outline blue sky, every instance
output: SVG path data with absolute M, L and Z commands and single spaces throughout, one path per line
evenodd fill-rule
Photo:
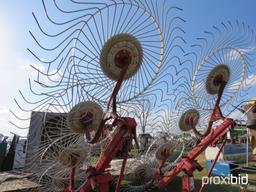
M 0 105 L 0 132 L 8 135 L 10 131 L 15 132 L 21 135 L 26 135 L 26 131 L 18 130 L 9 124 L 9 120 L 13 118 L 8 111 L 15 107 L 13 100 L 18 94 L 18 89 L 25 90 L 28 88 L 28 77 L 34 77 L 36 74 L 29 67 L 30 64 L 38 65 L 40 68 L 40 64 L 30 55 L 26 49 L 34 46 L 33 41 L 28 32 L 30 30 L 36 30 L 36 26 L 31 13 L 33 11 L 37 13 L 37 15 L 43 15 L 43 8 L 40 0 L 21 0 L 17 1 L 11 0 L 6 1 L 2 0 L 0 2 L 0 64 L 1 68 L 0 73 L 0 84 L 1 88 Z M 229 20 L 233 21 L 237 20 L 242 21 L 249 25 L 256 30 L 256 10 L 256 0 L 180 0 L 178 1 L 170 0 L 170 2 L 184 9 L 183 18 L 187 21 L 183 28 L 186 32 L 186 39 L 190 45 L 193 43 L 195 38 L 201 35 L 204 30 L 208 30 L 214 25 L 220 24 L 220 22 Z

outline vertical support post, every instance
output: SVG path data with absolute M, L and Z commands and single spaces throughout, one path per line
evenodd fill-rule
M 182 179 L 182 192 L 194 192 L 195 187 L 194 180 L 194 176 L 192 175 L 187 175 L 187 174 L 183 176 Z
M 125 168 L 126 162 L 127 162 L 128 154 L 126 154 L 123 160 L 121 168 L 120 175 L 119 175 L 117 184 L 115 188 L 115 192 L 119 192 L 120 184 L 121 186 L 121 181 L 122 181 Z
M 246 138 L 246 164 L 247 168 L 249 165 L 249 133 L 248 135 L 249 131 L 247 130 L 249 130 L 247 127 L 246 131 L 247 129 Z
M 71 173 L 69 177 L 69 183 L 66 189 L 65 188 L 65 192 L 73 192 L 74 190 L 75 182 L 75 178 L 76 166 L 75 166 L 77 162 L 77 161 L 73 159 L 72 162 L 72 168 Z

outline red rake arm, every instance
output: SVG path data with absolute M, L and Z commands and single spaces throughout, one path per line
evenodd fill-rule
M 159 181 L 157 186 L 145 186 L 148 188 L 156 187 L 158 188 L 162 188 L 168 185 L 173 179 L 175 177 L 180 173 L 183 171 L 186 172 L 190 172 L 195 170 L 200 168 L 197 163 L 195 159 L 209 146 L 211 145 L 215 145 L 218 141 L 226 135 L 226 133 L 236 125 L 235 121 L 227 118 L 223 122 L 223 123 L 219 125 L 216 129 L 203 139 L 201 141 L 186 157 L 182 158 L 180 163 L 179 163 L 174 167 L 160 180 Z

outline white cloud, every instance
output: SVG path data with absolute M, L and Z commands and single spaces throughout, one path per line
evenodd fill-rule
M 15 34 L 14 30 L 12 30 L 6 21 L 0 20 L 0 64 L 0 85 L 1 89 L 0 104 L 0 133 L 4 133 L 4 134 L 9 136 L 10 132 L 15 132 L 22 135 L 26 135 L 26 131 L 22 131 L 16 128 L 8 122 L 10 121 L 8 120 L 17 121 L 11 114 L 8 110 L 16 107 L 15 103 L 13 100 L 18 94 L 18 90 L 23 89 L 28 86 L 28 78 L 36 75 L 36 71 L 28 67 L 32 62 L 26 56 L 28 55 L 23 55 L 18 51 L 16 43 L 12 38 Z M 41 67 L 40 65 L 37 66 Z
M 10 132 L 14 132 L 20 135 L 24 136 L 27 134 L 27 130 L 23 130 L 19 129 L 12 125 L 9 121 L 11 121 L 20 127 L 28 127 L 29 121 L 21 121 L 14 117 L 8 109 L 12 109 L 18 117 L 27 117 L 30 113 L 24 113 L 18 108 L 13 100 L 15 98 L 20 98 L 19 91 L 20 90 L 24 93 L 27 98 L 34 100 L 33 96 L 29 90 L 28 78 L 37 79 L 38 73 L 36 69 L 40 71 L 45 72 L 47 68 L 46 64 L 36 63 L 29 56 L 29 54 L 25 54 L 20 52 L 17 47 L 16 42 L 13 41 L 13 37 L 15 33 L 8 24 L 0 19 L 0 69 L 0 85 L 1 89 L 0 104 L 0 133 L 3 133 L 5 135 L 10 135 Z M 55 70 L 51 70 L 48 74 L 53 74 L 49 77 L 53 81 L 59 79 L 63 74 Z M 40 76 L 40 81 L 47 84 L 49 81 L 48 77 Z M 22 106 L 25 102 L 19 99 L 18 99 L 18 103 L 20 101 Z M 30 66 L 33 65 L 33 67 Z
M 251 86 L 249 87 L 256 86 L 256 74 L 250 74 L 246 79 L 244 84 L 246 84 L 246 86 Z
M 55 81 L 59 79 L 63 76 L 63 73 L 60 71 L 58 71 L 55 69 L 53 70 L 49 72 L 48 72 L 47 76 L 43 75 L 40 76 L 40 82 L 42 82 L 46 84 L 51 82 L 49 81 Z M 40 71 L 44 71 L 44 67 L 43 69 L 39 69 Z
M 245 115 L 241 112 L 238 110 L 236 110 L 230 114 L 229 117 L 234 119 L 239 120 L 246 121 L 247 120 L 247 116 Z
M 0 109 L 0 124 L 1 122 L 0 133 L 3 133 L 1 134 L 9 136 L 11 132 L 15 133 L 19 135 L 24 136 L 27 134 L 27 130 L 22 130 L 17 128 L 9 123 L 10 120 L 14 121 L 16 124 L 22 127 L 27 127 L 29 125 L 29 121 L 17 121 L 17 119 L 13 119 L 8 107 L 6 106 L 1 106 Z M 21 117 L 24 117 L 24 114 L 21 113 L 17 114 Z
M 248 87 L 252 87 L 256 86 L 256 74 L 250 74 L 249 76 L 245 78 L 242 82 L 242 83 L 241 85 L 241 80 L 236 81 L 231 84 L 229 84 L 231 85 L 227 88 L 231 90 L 236 90 L 240 88 L 241 86 L 245 88 L 246 90 Z
M 227 58 L 232 61 L 235 60 L 240 59 L 241 57 L 241 55 L 243 55 L 247 53 L 251 53 L 255 52 L 256 48 L 255 46 L 253 47 L 245 48 L 241 48 L 231 49 L 225 56 L 225 58 Z
M 7 114 L 9 111 L 6 107 L 0 107 L 0 116 Z

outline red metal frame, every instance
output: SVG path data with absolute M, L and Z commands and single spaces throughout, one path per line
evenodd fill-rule
M 115 190 L 115 192 L 118 192 L 122 181 L 125 168 L 126 162 L 127 162 L 128 154 L 126 154 L 123 161 L 121 168 L 120 175 L 119 175 L 117 184 Z
M 222 97 L 225 87 L 227 83 L 226 82 L 222 82 L 219 89 L 216 102 L 215 101 L 215 105 L 213 109 L 212 114 L 209 121 L 206 131 L 204 134 L 199 133 L 195 127 L 193 127 L 193 130 L 196 135 L 202 138 L 208 135 L 211 131 L 213 123 L 218 120 L 223 119 L 224 119 L 224 118 L 221 111 L 220 106 L 221 97 Z
M 221 97 L 223 93 L 226 84 L 227 83 L 223 82 L 220 87 L 217 99 L 210 119 L 208 125 L 206 132 L 204 134 L 200 134 L 195 127 L 193 129 L 196 134 L 201 137 L 200 143 L 190 152 L 189 152 L 187 156 L 183 157 L 179 163 L 175 166 L 170 169 L 165 175 L 165 176 L 159 179 L 159 176 L 155 177 L 154 181 L 148 182 L 150 183 L 145 184 L 145 188 L 162 188 L 169 184 L 179 173 L 184 172 L 186 176 L 183 176 L 182 183 L 182 188 L 183 192 L 194 192 L 193 172 L 196 170 L 201 171 L 202 168 L 196 159 L 208 146 L 214 146 L 220 141 L 225 138 L 228 131 L 233 128 L 236 124 L 233 119 L 223 117 L 222 113 L 219 106 L 220 105 Z M 221 119 L 224 120 L 216 129 L 212 131 L 212 126 L 214 122 Z M 217 155 L 212 166 L 212 170 L 217 160 L 219 155 Z M 220 153 L 225 143 L 223 143 L 222 147 L 219 152 Z M 203 191 L 204 186 L 202 186 L 201 192 Z M 208 174 L 211 174 L 211 170 Z
M 124 60 L 123 66 L 120 66 L 121 69 L 119 78 L 114 88 L 111 96 L 107 106 L 107 111 L 104 115 L 99 127 L 93 138 L 92 139 L 89 131 L 85 135 L 89 143 L 93 144 L 98 142 L 105 129 L 116 127 L 115 129 L 117 130 L 111 141 L 97 163 L 95 167 L 89 167 L 86 171 L 88 179 L 83 185 L 80 189 L 80 192 L 88 192 L 92 189 L 99 187 L 99 192 L 108 192 L 110 187 L 110 182 L 112 181 L 112 177 L 108 170 L 106 169 L 110 167 L 110 162 L 120 154 L 124 157 L 120 174 L 116 187 L 115 191 L 118 192 L 122 179 L 126 163 L 128 156 L 128 152 L 132 147 L 132 140 L 136 138 L 136 127 L 137 125 L 135 119 L 128 117 L 121 117 L 117 115 L 116 110 L 116 98 L 118 93 L 120 89 L 129 65 L 130 60 L 128 56 L 128 60 Z M 70 192 L 74 191 L 74 179 L 75 167 L 72 171 L 69 185 L 65 191 L 66 192 Z M 106 125 L 106 122 L 111 119 L 113 120 L 112 125 Z
M 224 137 L 225 137 L 227 132 L 236 125 L 235 121 L 231 119 L 227 118 L 226 118 L 221 125 L 220 125 L 212 132 L 206 137 L 203 139 L 201 141 L 187 156 L 182 158 L 180 162 L 174 167 L 170 169 L 166 175 L 159 180 L 159 178 L 157 181 L 148 183 L 144 186 L 147 188 L 162 188 L 168 185 L 173 179 L 175 177 L 180 173 L 183 172 L 189 177 L 193 177 L 193 172 L 196 170 L 202 171 L 202 167 L 200 166 L 196 160 L 196 159 L 208 146 L 215 145 Z M 189 187 L 190 189 L 189 183 L 190 181 L 188 178 L 184 179 L 185 183 L 183 183 L 183 191 L 185 192 Z M 193 191 L 189 191 L 187 192 L 191 192 Z
M 117 130 L 111 141 L 108 145 L 105 151 L 97 163 L 95 167 L 89 167 L 86 172 L 88 176 L 88 180 L 83 185 L 80 189 L 80 192 L 87 192 L 98 187 L 100 192 L 108 192 L 112 178 L 111 173 L 106 169 L 110 167 L 110 162 L 121 153 L 124 157 L 119 178 L 114 192 L 118 192 L 122 179 L 126 163 L 128 151 L 131 149 L 132 143 L 132 139 L 136 138 L 136 123 L 135 119 L 127 117 L 119 117 L 116 112 L 116 97 L 121 86 L 126 72 L 128 68 L 129 63 L 125 63 L 121 70 L 119 78 L 115 86 L 112 94 L 108 103 L 108 110 L 109 112 L 105 113 L 100 125 L 95 135 L 92 139 L 88 132 L 86 136 L 89 143 L 96 143 L 100 138 L 105 128 L 110 126 L 105 124 L 109 119 L 113 119 L 113 123 L 111 127 L 115 126 Z M 158 168 L 154 179 L 151 181 L 145 184 L 145 188 L 162 188 L 169 184 L 179 173 L 184 172 L 182 188 L 183 192 L 194 192 L 194 181 L 193 172 L 196 170 L 202 171 L 202 168 L 196 159 L 207 147 L 215 145 L 226 136 L 227 132 L 236 125 L 235 120 L 223 117 L 219 106 L 226 83 L 222 82 L 218 95 L 206 132 L 202 134 L 197 131 L 195 127 L 193 129 L 196 135 L 201 137 L 200 143 L 185 157 L 181 158 L 181 161 L 175 166 L 170 169 L 164 177 L 161 177 L 161 171 L 166 161 L 166 159 L 162 161 Z M 74 180 L 75 168 L 73 168 L 70 179 L 70 183 L 65 192 L 72 192 L 74 188 Z M 213 123 L 221 118 L 223 121 L 215 130 L 211 131 Z M 204 187 L 203 185 L 200 192 L 202 192 Z M 218 159 L 218 154 L 217 156 L 214 162 Z M 213 162 L 212 169 L 215 164 Z M 208 175 L 211 173 L 211 170 Z
M 97 184 L 100 186 L 100 192 L 107 192 L 109 188 L 110 180 L 111 182 L 112 178 L 109 172 L 104 170 L 106 170 L 106 168 L 110 167 L 110 163 L 113 159 L 117 157 L 118 153 L 122 152 L 127 153 L 131 147 L 132 141 L 133 138 L 136 133 L 136 123 L 134 119 L 129 117 L 125 117 L 123 118 L 117 119 L 114 123 L 117 127 L 118 131 L 117 132 L 114 136 L 112 140 L 109 144 L 101 157 L 97 163 L 95 167 L 92 167 L 87 170 L 88 179 L 86 183 L 81 188 L 80 192 L 89 192 Z M 122 168 L 122 170 L 124 170 L 126 162 L 126 158 L 125 159 L 124 157 Z M 120 175 L 122 175 L 124 171 L 122 171 Z M 122 179 L 121 177 L 119 183 L 119 185 Z M 92 185 L 92 180 L 94 184 L 95 182 L 95 185 Z M 100 185 L 106 186 L 101 188 L 101 186 Z M 125 158 L 127 155 L 128 154 L 125 154 Z

